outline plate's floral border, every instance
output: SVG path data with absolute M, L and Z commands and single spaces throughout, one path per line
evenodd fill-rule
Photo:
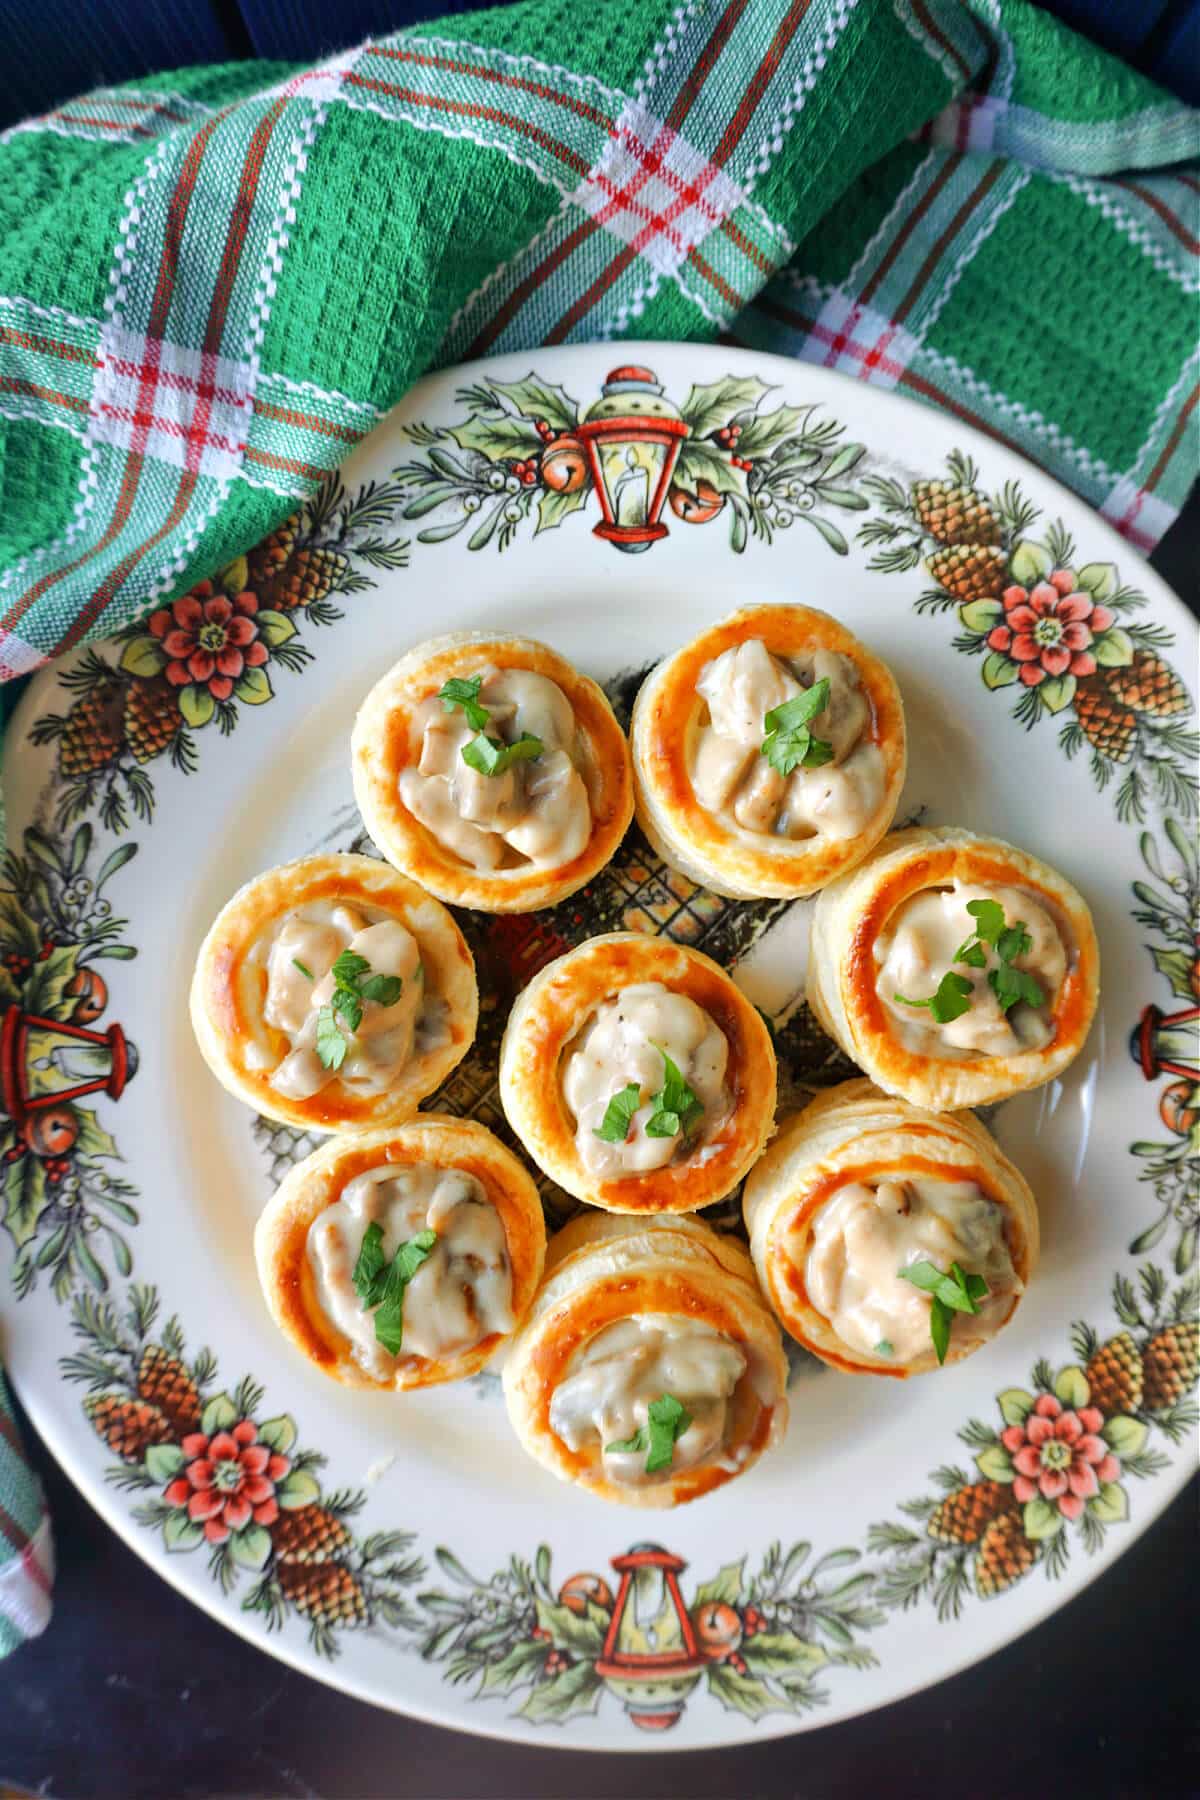
M 592 411 L 537 375 L 462 389 L 458 424 L 408 427 L 414 458 L 352 494 L 335 481 L 248 555 L 60 674 L 63 708 L 34 720 L 31 740 L 54 746 L 48 829 L 30 826 L 0 869 L 0 1221 L 15 1250 L 10 1273 L 18 1299 L 44 1281 L 68 1311 L 76 1347 L 61 1360 L 64 1377 L 83 1386 L 85 1419 L 115 1458 L 105 1477 L 136 1496 L 131 1516 L 172 1554 L 205 1554 L 211 1578 L 272 1630 L 292 1616 L 306 1622 L 315 1651 L 333 1657 L 346 1631 L 388 1631 L 476 1697 L 510 1697 L 535 1725 L 596 1711 L 607 1689 L 642 1729 L 671 1727 L 701 1681 L 722 1706 L 752 1718 L 824 1705 L 834 1672 L 876 1662 L 865 1636 L 894 1609 L 930 1605 L 942 1621 L 1042 1570 L 1056 1578 L 1074 1550 L 1094 1554 L 1130 1511 L 1131 1483 L 1156 1478 L 1197 1423 L 1200 1202 L 1200 865 L 1194 839 L 1197 737 L 1187 689 L 1168 659 L 1172 632 L 1136 617 L 1145 600 L 1110 563 L 1082 561 L 1061 522 L 1045 519 L 1014 483 L 989 494 L 968 458 L 955 452 L 943 473 L 903 485 L 817 408 L 770 405 L 766 384 L 742 375 L 695 387 L 675 406 L 647 369 L 614 370 L 605 390 L 652 401 L 651 417 L 670 420 L 674 458 L 654 516 L 597 505 L 616 548 L 649 547 L 674 527 L 726 520 L 733 551 L 805 521 L 841 556 L 853 551 L 833 513 L 864 514 L 856 537 L 874 570 L 925 569 L 933 585 L 915 600 L 918 614 L 956 617 L 955 648 L 977 658 L 986 691 L 1012 690 L 1015 718 L 1028 729 L 1061 715 L 1060 753 L 1087 753 L 1097 788 L 1113 787 L 1118 818 L 1137 828 L 1146 876 L 1132 890 L 1159 986 L 1130 1027 L 1130 1054 L 1159 1091 L 1164 1138 L 1130 1145 L 1148 1214 L 1113 1282 L 1112 1317 L 1072 1325 L 1068 1341 L 959 1434 L 974 1466 L 947 1465 L 856 1547 L 771 1546 L 755 1569 L 741 1556 L 693 1585 L 680 1558 L 651 1543 L 613 1557 L 609 1569 L 554 1575 L 546 1546 L 481 1575 L 441 1546 L 432 1571 L 408 1531 L 361 1531 L 362 1493 L 324 1485 L 324 1460 L 249 1374 L 223 1386 L 212 1350 L 188 1348 L 180 1320 L 162 1317 L 155 1286 L 132 1279 L 139 1198 L 104 1120 L 137 1070 L 137 1046 L 111 1014 L 103 963 L 138 955 L 112 903 L 138 847 L 125 836 L 133 818 L 152 823 L 156 761 L 194 773 L 204 729 L 233 730 L 244 706 L 269 703 L 279 671 L 299 675 L 314 655 L 301 633 L 340 618 L 337 602 L 408 562 L 408 528 L 427 546 L 470 530 L 469 547 L 505 549 L 524 525 L 553 530 L 594 498 L 614 432 L 588 434 Z M 498 1005 L 481 1019 L 481 1059 L 457 1072 L 440 1102 L 501 1127 L 488 1058 L 506 990 L 581 934 L 614 923 L 668 933 L 733 960 L 781 907 L 734 907 L 666 872 L 634 835 L 584 901 L 530 921 L 464 919 Z M 781 1031 L 781 1058 L 810 1085 L 843 1078 L 838 1057 L 802 1013 Z M 259 1133 L 276 1170 L 304 1147 L 267 1124 Z

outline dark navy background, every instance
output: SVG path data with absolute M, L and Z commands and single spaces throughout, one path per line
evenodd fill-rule
M 0 0 L 0 128 L 88 89 L 198 62 L 218 62 L 251 56 L 307 62 L 363 39 L 453 11 L 463 13 L 478 10 L 485 0 L 422 4 L 409 0 Z M 1200 104 L 1200 0 L 1050 0 L 1046 8 L 1195 104 Z M 580 0 L 583 4 L 636 5 L 636 0 Z

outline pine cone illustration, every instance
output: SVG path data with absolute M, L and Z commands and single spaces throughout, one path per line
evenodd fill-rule
M 278 1571 L 279 1584 L 285 1596 L 299 1612 L 324 1627 L 355 1626 L 365 1623 L 368 1617 L 368 1608 L 362 1588 L 350 1571 L 338 1563 L 314 1564 L 282 1563 Z
M 298 550 L 291 559 L 282 577 L 276 605 L 281 610 L 307 606 L 321 600 L 341 585 L 350 569 L 349 557 L 339 551 L 318 547 Z
M 1122 1332 L 1109 1340 L 1098 1349 L 1087 1364 L 1085 1373 L 1090 1392 L 1090 1402 L 1107 1414 L 1133 1412 L 1141 1406 L 1143 1397 L 1143 1371 L 1141 1355 L 1129 1332 Z
M 315 1565 L 328 1563 L 345 1551 L 352 1543 L 351 1535 L 342 1521 L 326 1508 L 313 1504 L 298 1509 L 281 1511 L 278 1518 L 271 1528 L 271 1536 L 276 1555 L 281 1564 Z
M 1152 651 L 1135 651 L 1131 664 L 1110 669 L 1107 675 L 1108 684 L 1115 696 L 1133 710 L 1159 717 L 1167 717 L 1188 710 L 1190 702 L 1184 686 L 1171 667 Z
M 985 497 L 973 487 L 942 480 L 924 480 L 914 484 L 911 493 L 913 510 L 925 531 L 941 543 L 948 545 L 999 545 L 1002 535 L 1000 523 Z
M 1000 1515 L 1013 1509 L 1016 1503 L 1011 1485 L 984 1479 L 955 1490 L 940 1503 L 930 1517 L 926 1529 L 929 1536 L 942 1543 L 974 1544 L 982 1537 L 990 1523 Z
M 257 593 L 282 572 L 295 548 L 301 516 L 299 511 L 287 519 L 248 554 L 248 586 Z
M 161 676 L 149 680 L 135 679 L 130 682 L 125 698 L 124 717 L 125 738 L 138 764 L 146 764 L 168 749 L 183 724 L 176 691 Z
M 927 561 L 927 569 L 937 583 L 963 601 L 998 597 L 1009 581 L 1007 559 L 1001 549 L 984 545 L 959 544 L 939 549 Z
M 83 694 L 69 710 L 59 741 L 59 765 L 62 776 L 69 780 L 87 776 L 111 762 L 120 751 L 124 737 L 124 682 L 115 679 L 99 682 Z
M 1101 755 L 1116 763 L 1126 763 L 1132 755 L 1136 733 L 1136 718 L 1132 711 L 1115 698 L 1104 676 L 1094 676 L 1080 680 L 1073 702 L 1078 723 L 1088 740 Z
M 84 1402 L 84 1410 L 97 1434 L 105 1441 L 110 1449 L 129 1462 L 139 1462 L 149 1446 L 172 1442 L 176 1435 L 170 1421 L 156 1405 L 110 1393 L 88 1395 Z
M 975 1568 L 976 1589 L 981 1598 L 993 1597 L 1009 1588 L 1033 1566 L 1037 1556 L 1036 1545 L 1025 1536 L 1021 1512 L 1013 1511 L 1002 1514 L 989 1524 L 981 1540 Z
M 1200 1323 L 1193 1321 L 1179 1321 L 1158 1332 L 1150 1339 L 1143 1352 L 1144 1388 L 1143 1402 L 1146 1409 L 1156 1411 L 1173 1406 L 1195 1381 L 1200 1367 Z
M 201 1403 L 197 1387 L 184 1363 L 157 1344 L 150 1343 L 143 1351 L 137 1370 L 137 1390 L 140 1398 L 158 1409 L 168 1420 L 175 1436 L 180 1437 L 199 1429 L 201 1414 Z

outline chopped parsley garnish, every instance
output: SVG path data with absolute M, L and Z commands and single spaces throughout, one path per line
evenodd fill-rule
M 689 1130 L 703 1112 L 703 1105 L 667 1052 L 661 1046 L 657 1046 L 664 1063 L 664 1079 L 662 1088 L 651 1099 L 654 1110 L 645 1127 L 648 1137 L 674 1137 Z
M 400 1246 L 390 1264 L 385 1259 L 382 1247 L 382 1228 L 373 1221 L 365 1231 L 352 1275 L 353 1284 L 365 1311 L 375 1307 L 375 1338 L 390 1354 L 397 1355 L 403 1345 L 403 1303 L 406 1287 L 437 1245 L 437 1235 L 428 1228 Z
M 481 732 L 487 727 L 490 716 L 489 710 L 478 700 L 483 677 L 476 676 L 468 679 L 452 678 L 444 683 L 438 694 L 445 712 L 449 713 L 460 707 L 472 731 Z
M 601 1125 L 594 1129 L 594 1135 L 608 1143 L 623 1143 L 627 1137 L 632 1119 L 641 1104 L 639 1085 L 633 1081 L 610 1098 Z
M 976 969 L 987 968 L 987 946 L 993 947 L 1000 963 L 988 972 L 987 981 L 1004 1013 L 1020 1001 L 1035 1007 L 1045 1004 L 1045 992 L 1032 975 L 1013 966 L 1016 958 L 1032 949 L 1032 940 L 1023 920 L 1007 926 L 1002 905 L 994 900 L 984 899 L 967 902 L 967 912 L 976 920 L 975 932 L 956 949 L 954 960 Z M 908 1006 L 928 1008 L 938 1024 L 950 1023 L 970 1008 L 975 988 L 970 980 L 951 971 L 943 976 L 935 995 L 914 1000 L 895 992 L 894 999 Z
M 760 752 L 776 772 L 785 777 L 801 766 L 813 768 L 826 764 L 833 759 L 833 745 L 812 735 L 809 722 L 829 705 L 830 680 L 822 677 L 809 688 L 766 713 L 763 722 L 765 735 Z
M 462 747 L 461 755 L 464 762 L 478 773 L 487 776 L 501 776 L 515 764 L 533 760 L 542 755 L 545 747 L 542 740 L 532 734 L 524 733 L 511 744 L 504 743 L 481 732 Z
M 974 985 L 966 978 L 951 971 L 943 976 L 934 995 L 921 999 L 914 999 L 895 993 L 894 998 L 901 1003 L 916 1008 L 928 1008 L 937 1024 L 945 1024 L 958 1018 L 970 1008 Z
M 945 1362 L 954 1312 L 977 1314 L 979 1310 L 978 1302 L 989 1294 L 989 1289 L 983 1277 L 978 1274 L 964 1271 L 958 1262 L 952 1262 L 949 1275 L 928 1260 L 922 1260 L 898 1269 L 898 1276 L 931 1295 L 930 1332 L 939 1365 Z
M 313 972 L 298 958 L 292 957 L 293 965 L 304 977 L 310 981 L 314 980 Z
M 646 1452 L 645 1469 L 647 1473 L 655 1473 L 671 1466 L 675 1444 L 692 1423 L 692 1418 L 680 1401 L 668 1394 L 664 1394 L 649 1404 L 647 1425 L 639 1427 L 631 1438 L 610 1443 L 605 1447 L 608 1452 Z
M 383 1007 L 390 1007 L 398 1001 L 403 987 L 402 979 L 397 975 L 370 974 L 370 960 L 346 948 L 339 954 L 331 970 L 335 985 L 331 1000 L 319 1009 L 317 1017 L 316 1047 L 318 1058 L 325 1068 L 336 1071 L 341 1068 L 348 1050 L 347 1038 L 341 1027 L 352 1036 L 361 1024 L 364 1002 L 371 1001 Z

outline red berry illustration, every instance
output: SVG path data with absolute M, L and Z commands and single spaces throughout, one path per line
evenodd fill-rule
M 694 1624 L 701 1653 L 708 1660 L 720 1660 L 730 1656 L 738 1649 L 743 1637 L 742 1623 L 736 1610 L 725 1602 L 709 1601 L 702 1604 L 694 1614 Z

